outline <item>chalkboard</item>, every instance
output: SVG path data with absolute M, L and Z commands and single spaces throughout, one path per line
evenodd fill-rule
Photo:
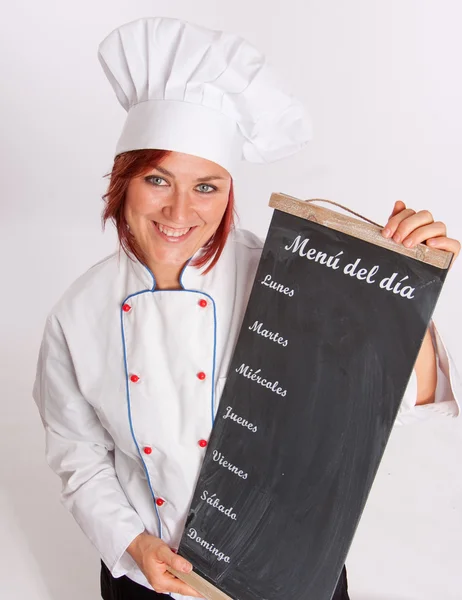
M 192 563 L 195 571 L 187 576 L 174 572 L 209 598 L 231 598 L 239 600 L 331 600 L 392 428 L 401 401 L 453 255 L 421 245 L 409 250 L 381 236 L 379 228 L 342 214 L 275 193 L 269 204 L 276 208 L 270 226 L 179 549 L 179 553 Z

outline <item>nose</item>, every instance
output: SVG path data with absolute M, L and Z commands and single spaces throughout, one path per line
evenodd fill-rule
M 179 224 L 177 225 L 187 224 L 191 217 L 193 211 L 190 197 L 187 191 L 179 190 L 175 190 L 169 197 L 168 201 L 164 207 L 163 212 L 166 218 L 173 224 Z

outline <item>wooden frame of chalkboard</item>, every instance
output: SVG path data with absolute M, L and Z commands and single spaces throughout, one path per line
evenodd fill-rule
M 325 226 L 393 251 L 427 263 L 443 269 L 448 269 L 452 260 L 453 254 L 442 250 L 431 248 L 424 244 L 419 244 L 412 248 L 407 248 L 401 244 L 397 244 L 394 240 L 382 236 L 380 227 L 341 213 L 312 204 L 315 201 L 324 201 L 314 199 L 307 201 L 303 201 L 288 195 L 280 193 L 273 193 L 270 199 L 269 206 L 273 208 Z
M 257 272 L 178 552 L 193 564 L 194 570 L 190 575 L 171 571 L 210 600 L 278 600 L 282 595 L 297 600 L 330 600 L 348 552 L 453 255 L 421 244 L 411 250 L 381 235 L 380 227 L 282 194 L 272 194 L 270 206 L 275 208 Z

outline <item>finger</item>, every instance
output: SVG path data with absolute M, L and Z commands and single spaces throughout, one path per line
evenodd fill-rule
M 446 236 L 446 227 L 444 223 L 440 222 L 435 222 L 428 225 L 423 226 L 419 227 L 411 232 L 408 236 L 403 239 L 403 245 L 407 247 L 413 247 L 417 244 L 422 243 L 433 238 L 441 236 Z
M 407 217 L 400 222 L 393 236 L 393 238 L 398 244 L 408 237 L 411 233 L 420 227 L 434 223 L 432 214 L 427 210 L 420 210 L 419 212 Z M 442 232 L 445 236 L 446 232 L 445 226 L 443 226 Z
M 457 258 L 461 250 L 461 243 L 457 240 L 442 236 L 440 237 L 434 237 L 430 239 L 426 242 L 428 246 L 454 253 L 454 260 Z
M 175 553 L 165 544 L 165 545 L 160 548 L 157 554 L 158 559 L 165 563 L 167 565 L 172 567 L 178 571 L 187 573 L 192 570 L 192 566 L 190 562 Z
M 399 200 L 395 202 L 394 207 L 391 214 L 389 218 L 393 217 L 395 215 L 405 209 L 406 209 L 406 206 L 404 202 L 400 200 Z
M 188 596 L 203 597 L 199 593 L 190 586 L 173 575 L 168 572 L 165 572 L 163 579 L 159 587 L 163 589 L 161 593 L 177 593 Z M 159 588 L 155 588 L 156 591 L 160 591 Z
M 416 214 L 414 210 L 406 208 L 390 217 L 387 223 L 382 231 L 382 235 L 385 237 L 390 238 L 394 236 L 398 227 L 403 220 L 412 216 Z

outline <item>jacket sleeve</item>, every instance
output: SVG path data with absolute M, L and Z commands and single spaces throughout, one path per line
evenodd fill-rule
M 133 559 L 125 550 L 132 540 L 146 529 L 140 517 L 130 504 L 118 480 L 114 467 L 114 441 L 102 424 L 93 408 L 80 392 L 71 357 L 60 323 L 56 317 L 50 316 L 47 321 L 39 354 L 33 396 L 38 408 L 45 431 L 46 449 L 46 459 L 49 466 L 62 479 L 61 502 L 70 512 L 83 531 L 98 551 L 114 577 L 120 577 L 135 566 Z
M 434 403 L 416 406 L 417 394 L 417 379 L 414 369 L 411 376 L 395 421 L 395 425 L 403 425 L 425 420 L 436 416 L 457 417 L 460 413 L 460 404 L 462 396 L 462 382 L 455 365 L 432 320 L 429 327 L 436 356 L 437 368 L 437 383 Z

